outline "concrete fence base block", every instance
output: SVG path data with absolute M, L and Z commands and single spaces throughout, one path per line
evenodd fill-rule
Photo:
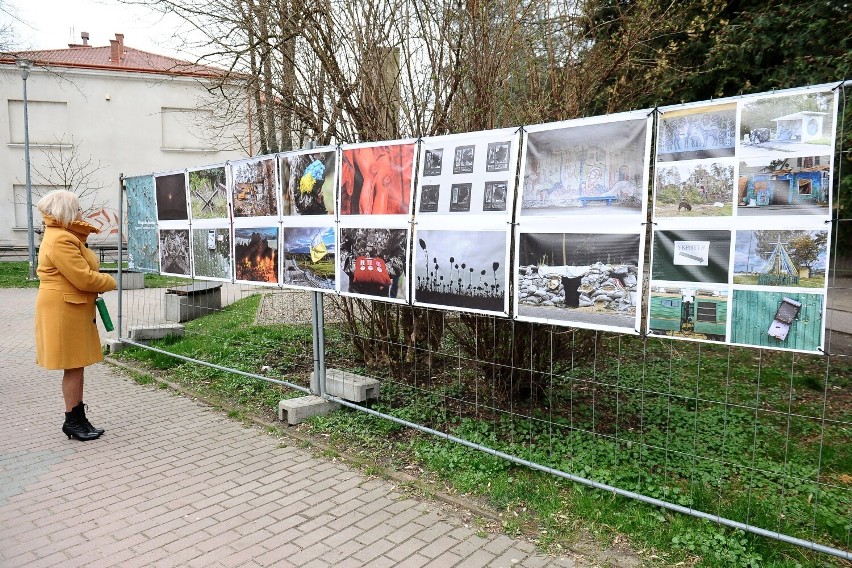
M 118 339 L 107 339 L 104 341 L 104 345 L 107 349 L 109 354 L 114 354 L 120 352 L 127 346 Z
M 337 403 L 330 402 L 318 396 L 309 395 L 304 397 L 282 400 L 279 403 L 278 412 L 279 420 L 283 421 L 287 420 L 288 425 L 295 425 L 305 421 L 310 417 L 326 415 L 340 407 Z
M 148 340 L 161 339 L 168 336 L 182 337 L 184 334 L 184 326 L 180 324 L 157 324 L 159 325 L 135 326 L 129 326 L 128 331 L 130 340 L 142 342 Z
M 374 378 L 362 376 L 357 374 L 337 369 L 326 369 L 326 379 L 325 392 L 330 395 L 352 402 L 365 402 L 369 400 L 379 400 L 380 381 Z

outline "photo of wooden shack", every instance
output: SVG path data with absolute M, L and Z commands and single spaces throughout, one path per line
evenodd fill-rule
M 774 210 L 779 213 L 807 213 L 810 208 L 816 213 L 822 214 L 828 206 L 831 188 L 830 181 L 830 156 L 813 156 L 772 160 L 768 163 L 756 164 L 741 161 L 740 168 L 738 202 L 738 214 L 749 214 Z

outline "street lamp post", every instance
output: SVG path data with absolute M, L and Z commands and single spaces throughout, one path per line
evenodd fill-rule
M 30 168 L 30 152 L 28 122 L 28 105 L 27 82 L 28 77 L 33 65 L 31 60 L 21 58 L 17 58 L 15 62 L 20 72 L 23 82 L 24 129 L 25 163 L 26 179 L 27 219 L 28 227 L 28 247 L 29 263 L 28 280 L 36 280 L 35 267 L 35 258 L 34 233 L 32 207 L 32 198 Z

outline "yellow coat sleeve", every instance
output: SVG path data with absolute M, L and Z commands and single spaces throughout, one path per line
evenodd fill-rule
M 73 286 L 82 291 L 100 293 L 116 289 L 116 281 L 109 275 L 100 273 L 92 268 L 80 249 L 79 241 L 70 235 L 62 235 L 57 238 L 50 254 L 50 259 L 59 271 Z

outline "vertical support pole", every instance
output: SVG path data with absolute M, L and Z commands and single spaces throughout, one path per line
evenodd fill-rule
M 317 396 L 321 396 L 321 392 L 324 391 L 324 374 L 323 365 L 321 362 L 323 349 L 320 343 L 321 325 L 321 294 L 318 292 L 311 292 L 312 298 L 312 329 L 313 351 L 313 373 L 311 377 L 310 392 Z
M 325 396 L 326 392 L 326 377 L 325 354 L 324 323 L 324 297 L 322 293 L 318 292 L 314 292 L 317 306 L 316 318 L 317 324 L 317 336 L 319 368 L 319 379 L 318 383 L 319 391 L 319 396 Z
M 30 149 L 28 119 L 28 95 L 27 82 L 29 71 L 29 66 L 27 66 L 25 71 L 22 66 L 23 88 L 24 124 L 25 169 L 25 186 L 27 205 L 28 239 L 28 280 L 36 280 L 35 265 L 34 229 L 32 207 L 31 167 L 30 162 Z
M 117 288 L 118 293 L 117 324 L 117 337 L 120 341 L 122 337 L 122 310 L 123 306 L 122 302 L 123 292 L 122 284 L 123 262 L 123 238 L 124 234 L 123 229 L 124 191 L 124 178 L 123 173 L 119 176 L 118 209 L 118 268 L 117 273 L 118 277 Z

